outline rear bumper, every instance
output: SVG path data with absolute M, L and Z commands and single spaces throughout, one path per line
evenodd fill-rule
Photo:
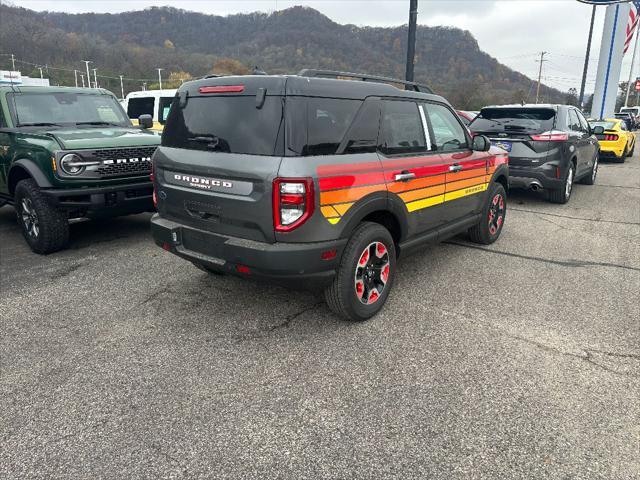
M 619 150 L 615 150 L 609 149 L 605 150 L 601 149 L 600 152 L 600 156 L 599 154 L 600 159 L 620 159 L 624 158 L 624 153 L 625 155 L 624 149 Z
M 318 289 L 329 285 L 334 278 L 347 240 L 343 239 L 325 242 L 305 243 L 267 243 L 227 236 L 192 228 L 163 218 L 156 214 L 151 218 L 151 227 L 153 238 L 157 245 L 187 260 L 205 265 L 211 269 L 245 278 L 266 281 L 297 289 Z M 322 252 L 336 250 L 336 256 L 328 261 L 321 258 Z M 239 266 L 248 267 L 248 271 L 237 270 Z
M 45 189 L 41 191 L 55 208 L 66 210 L 79 210 L 89 217 L 115 216 L 154 210 L 152 197 L 153 191 L 153 184 L 149 181 L 130 184 L 122 184 L 109 186 L 71 189 Z
M 537 167 L 520 167 L 509 165 L 509 184 L 510 188 L 536 188 L 534 185 L 541 189 L 559 189 L 564 187 L 564 181 L 565 171 L 561 171 L 561 178 L 556 178 L 556 165 L 544 165 Z

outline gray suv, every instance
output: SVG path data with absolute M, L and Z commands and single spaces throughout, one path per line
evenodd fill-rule
M 305 70 L 294 76 L 252 76 L 208 78 L 186 83 L 175 94 L 160 145 L 153 158 L 153 174 L 158 213 L 152 218 L 152 231 L 156 244 L 207 271 L 270 281 L 295 287 L 324 289 L 330 309 L 350 320 L 365 320 L 378 312 L 388 298 L 396 273 L 396 258 L 422 245 L 465 232 L 476 242 L 488 244 L 498 239 L 506 217 L 508 159 L 503 150 L 491 147 L 488 138 L 481 136 L 472 139 L 447 101 L 418 84 L 349 73 Z M 405 84 L 405 91 L 393 85 Z

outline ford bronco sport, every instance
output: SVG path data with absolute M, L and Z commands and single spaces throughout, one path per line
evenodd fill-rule
M 492 148 L 486 136 L 472 138 L 447 101 L 418 84 L 346 73 L 304 70 L 295 76 L 250 76 L 204 79 L 186 83 L 177 91 L 153 165 L 158 213 L 152 217 L 152 231 L 156 244 L 207 271 L 267 280 L 299 287 L 322 287 L 331 310 L 350 320 L 365 320 L 378 312 L 387 299 L 394 280 L 397 257 L 425 243 L 442 240 L 467 230 L 474 242 L 489 244 L 498 239 L 504 224 L 507 202 L 508 157 L 502 149 Z M 384 81 L 407 85 L 405 91 Z
M 64 248 L 69 238 L 69 220 L 129 214 L 153 210 L 151 174 L 151 157 L 161 139 L 157 134 L 133 126 L 116 98 L 107 90 L 79 88 L 2 86 L 0 90 L 0 206 L 6 203 L 13 204 L 26 241 L 35 253 L 47 254 Z M 148 127 L 151 122 L 151 117 L 139 119 Z

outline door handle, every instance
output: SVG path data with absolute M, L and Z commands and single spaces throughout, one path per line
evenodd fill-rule
M 450 166 L 449 169 L 450 172 L 458 172 L 462 170 L 463 169 L 462 165 L 458 164 L 454 164 Z
M 404 171 L 402 172 L 397 174 L 396 173 L 394 178 L 396 182 L 397 181 L 405 182 L 415 178 L 415 173 Z

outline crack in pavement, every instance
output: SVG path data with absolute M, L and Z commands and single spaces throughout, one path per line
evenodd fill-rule
M 607 223 L 627 225 L 640 225 L 640 223 L 634 222 L 630 222 L 607 220 L 597 219 L 577 217 L 566 215 L 557 214 L 537 211 L 535 210 L 523 209 L 512 207 L 510 207 L 509 210 L 531 213 L 539 215 L 543 215 L 569 219 L 585 221 L 603 223 Z
M 51 280 L 58 280 L 64 278 L 68 276 L 82 267 L 84 265 L 82 263 L 78 263 L 65 266 L 48 277 Z
M 596 262 L 579 260 L 565 261 L 555 260 L 532 256 L 524 255 L 508 252 L 500 251 L 474 245 L 451 241 L 446 241 L 445 244 L 483 251 L 490 253 L 533 261 L 573 268 L 589 267 L 594 266 L 617 268 L 640 272 L 640 268 L 606 262 Z
M 266 329 L 268 332 L 272 332 L 281 329 L 289 327 L 292 321 L 296 319 L 305 313 L 316 309 L 325 302 L 318 302 L 297 312 L 287 316 L 282 323 L 277 324 L 271 326 Z
M 629 186 L 615 185 L 599 184 L 595 184 L 597 185 L 593 185 L 594 187 L 611 188 L 634 189 L 639 190 L 640 190 L 640 187 Z

